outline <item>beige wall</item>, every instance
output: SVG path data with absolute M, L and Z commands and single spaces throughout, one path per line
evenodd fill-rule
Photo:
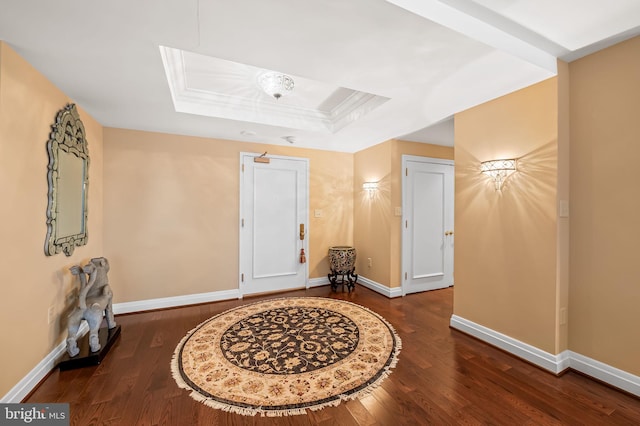
M 339 244 L 353 244 L 353 154 L 256 144 L 107 128 L 105 132 L 105 250 L 111 262 L 110 278 L 116 303 L 234 289 L 238 289 L 239 213 L 240 152 L 252 152 L 310 158 L 310 216 L 309 229 L 310 247 L 308 255 L 310 278 L 325 277 L 329 271 L 327 252 L 329 246 Z M 322 209 L 322 217 L 314 217 L 314 209 Z
M 640 198 L 636 197 L 640 156 L 640 121 L 636 118 L 640 107 L 640 36 L 568 64 L 559 62 L 557 77 L 456 115 L 456 232 L 454 313 L 552 353 L 567 349 L 636 375 L 640 375 L 640 341 L 632 331 L 640 319 L 637 303 L 640 298 L 640 273 L 635 265 L 640 237 Z M 520 171 L 510 179 L 504 192 L 499 194 L 490 189 L 478 171 L 479 162 L 492 157 L 521 157 Z M 570 218 L 556 216 L 561 200 L 570 200 Z M 562 309 L 568 309 L 568 326 L 564 323 Z
M 556 336 L 557 268 L 557 226 L 558 96 L 558 78 L 553 78 L 455 115 L 455 207 L 455 268 L 454 314 L 552 353 L 558 353 Z M 502 192 L 496 192 L 492 183 L 480 171 L 480 162 L 500 158 L 518 158 L 519 171 L 507 180 Z
M 354 226 L 354 241 L 357 253 L 356 271 L 359 275 L 389 287 L 390 279 L 390 240 L 392 221 L 391 194 L 391 169 L 392 141 L 388 141 L 356 153 L 353 166 L 354 172 L 353 192 L 355 221 Z M 371 197 L 362 188 L 363 182 L 378 182 L 379 186 L 377 191 L 373 193 Z M 367 258 L 371 258 L 372 266 L 368 267 Z
M 310 158 L 310 249 L 308 259 L 311 278 L 325 277 L 328 272 L 327 249 L 332 245 L 356 245 L 358 249 L 358 273 L 385 285 L 399 285 L 399 272 L 390 278 L 390 270 L 399 271 L 400 260 L 391 251 L 399 252 L 400 219 L 392 217 L 391 196 L 393 183 L 397 206 L 401 205 L 400 164 L 402 153 L 452 159 L 453 148 L 390 140 L 355 155 L 350 154 L 256 144 L 107 128 L 105 135 L 105 251 L 113 266 L 110 275 L 116 302 L 132 301 L 233 289 L 237 288 L 238 261 L 239 153 L 245 151 Z M 362 181 L 381 181 L 381 187 L 373 200 L 362 191 Z M 372 257 L 372 269 L 366 268 L 366 257 Z M 316 209 L 322 210 L 322 217 L 313 216 Z M 354 163 L 358 174 L 358 179 L 354 179 Z M 354 222 L 360 231 L 354 232 Z
M 67 310 L 73 301 L 72 295 L 77 282 L 71 278 L 68 268 L 73 265 L 83 263 L 90 258 L 102 255 L 102 127 L 79 107 L 79 112 L 87 133 L 88 148 L 91 161 L 89 170 L 88 223 L 89 240 L 86 246 L 76 248 L 71 258 L 61 254 L 45 257 L 44 246 L 47 229 L 46 222 L 47 198 L 47 169 L 48 159 L 46 146 L 50 131 L 58 111 L 72 101 L 20 57 L 6 44 L 0 41 L 0 200 L 0 268 L 3 278 L 3 292 L 0 298 L 0 310 L 3 320 L 0 324 L 0 338 L 3 348 L 0 354 L 0 363 L 3 367 L 0 376 L 0 395 L 4 395 L 46 356 L 66 335 L 64 320 Z M 54 306 L 55 322 L 48 325 L 48 308 Z
M 395 216 L 395 207 L 402 207 L 402 155 L 411 155 L 447 159 L 453 159 L 453 148 L 435 145 L 397 140 L 391 140 L 356 153 L 354 161 L 354 184 L 353 191 L 355 203 L 355 225 L 354 237 L 357 254 L 356 273 L 388 287 L 401 287 L 401 216 Z M 379 189 L 371 199 L 361 185 L 368 181 L 379 182 Z M 367 258 L 372 259 L 372 267 L 368 266 Z
M 637 330 L 640 320 L 640 271 L 638 267 L 640 232 L 640 201 L 638 185 L 640 180 L 640 36 L 571 63 L 570 104 L 571 158 L 571 245 L 569 339 L 571 350 L 640 376 L 640 341 Z

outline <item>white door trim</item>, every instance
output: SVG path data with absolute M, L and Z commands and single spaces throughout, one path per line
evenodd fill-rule
M 407 252 L 407 246 L 409 243 L 405 230 L 404 225 L 408 219 L 407 213 L 409 196 L 408 192 L 408 186 L 406 182 L 407 174 L 403 171 L 402 174 L 402 205 L 401 240 L 401 279 L 402 296 L 406 296 L 407 292 L 407 280 L 405 280 L 405 274 L 410 270 L 410 259 Z M 408 162 L 412 162 L 427 163 L 441 165 L 447 165 L 454 166 L 455 164 L 454 160 L 408 155 L 402 155 L 402 168 L 401 170 L 407 170 Z
M 238 280 L 239 298 L 243 298 L 244 294 L 253 294 L 252 292 L 248 292 L 246 286 L 246 280 L 243 282 L 242 276 L 243 272 L 242 252 L 243 248 L 242 241 L 243 218 L 244 192 L 243 166 L 245 158 L 252 158 L 259 157 L 263 154 L 255 152 L 240 152 L 239 159 L 239 180 L 240 178 L 239 191 L 238 234 Z M 305 229 L 306 235 L 303 243 L 303 247 L 308 261 L 303 265 L 304 287 L 308 289 L 310 285 L 308 260 L 310 256 L 309 237 L 310 233 L 309 218 L 309 205 L 310 201 L 309 186 L 309 166 L 310 162 L 308 158 L 277 155 L 268 155 L 267 157 L 271 159 L 294 160 L 304 162 L 306 166 L 306 179 L 304 188 L 306 195 L 306 204 L 303 215 L 305 223 Z

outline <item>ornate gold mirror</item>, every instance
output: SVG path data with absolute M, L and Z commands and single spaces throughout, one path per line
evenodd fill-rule
M 49 159 L 48 168 L 48 186 L 47 235 L 45 245 L 45 254 L 50 256 L 63 251 L 68 257 L 72 254 L 76 246 L 86 245 L 88 239 L 87 228 L 87 203 L 89 158 L 84 126 L 74 104 L 70 104 L 58 112 L 47 145 Z

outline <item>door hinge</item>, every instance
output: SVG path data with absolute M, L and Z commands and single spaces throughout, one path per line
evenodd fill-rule
M 241 219 L 241 227 L 244 227 L 245 221 L 244 223 L 244 219 Z
M 245 169 L 245 168 L 244 164 L 242 164 L 242 168 L 241 169 L 243 173 Z
M 403 279 L 407 280 L 408 274 L 407 276 L 407 272 L 405 272 L 404 276 L 405 274 L 405 278 Z
M 242 273 L 241 276 L 241 282 L 244 282 L 244 273 Z
M 408 168 L 405 168 L 405 176 L 408 176 Z
M 405 228 L 408 228 L 408 220 L 405 220 Z

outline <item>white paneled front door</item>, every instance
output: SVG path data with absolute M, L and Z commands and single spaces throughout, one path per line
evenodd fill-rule
M 240 214 L 240 291 L 243 295 L 306 287 L 307 283 L 307 263 L 300 263 L 301 248 L 308 257 L 308 220 L 308 159 L 277 156 L 269 156 L 268 160 L 254 161 L 260 154 L 248 153 L 241 153 Z
M 453 285 L 453 258 L 454 178 L 454 170 L 453 161 L 411 156 L 403 156 L 403 201 L 402 264 L 403 268 L 402 285 L 403 294 L 448 287 Z

